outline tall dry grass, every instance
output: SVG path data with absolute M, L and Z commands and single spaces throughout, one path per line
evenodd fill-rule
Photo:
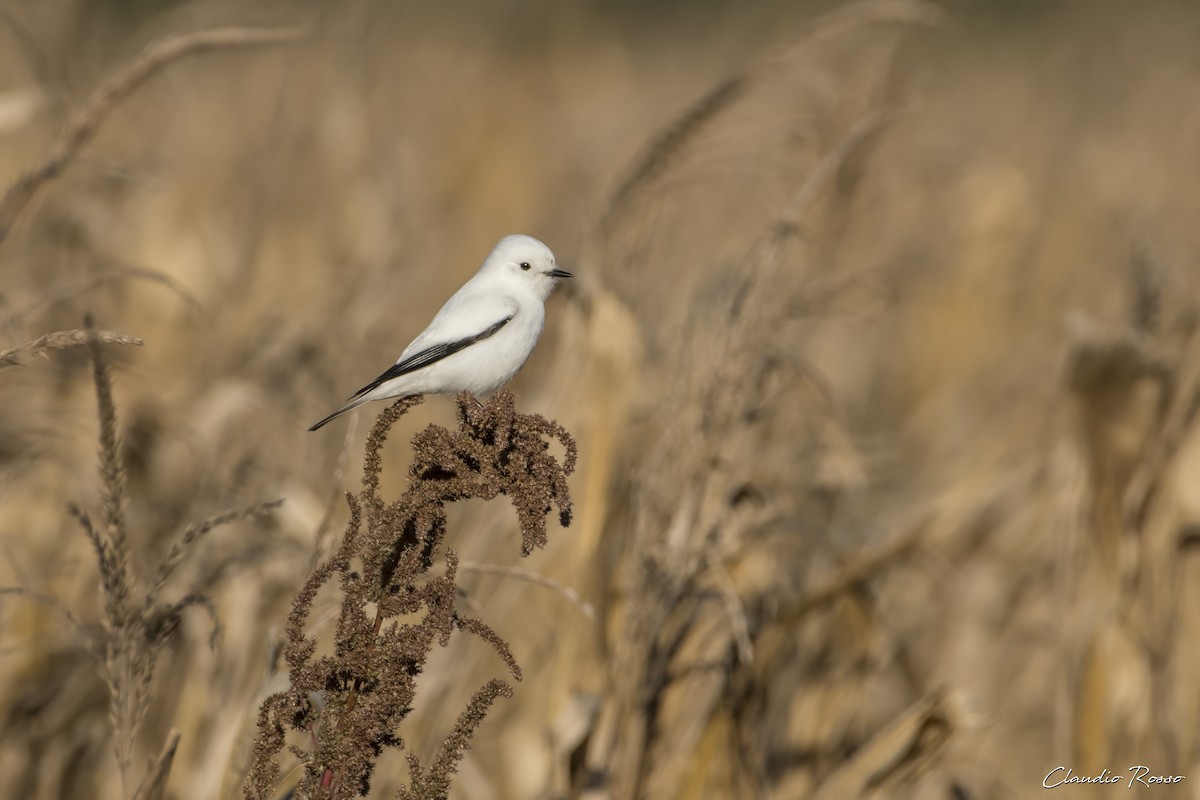
M 452 798 L 1031 797 L 1058 765 L 1089 775 L 1145 764 L 1156 774 L 1189 776 L 1154 796 L 1186 797 L 1198 775 L 1199 651 L 1194 644 L 1200 349 L 1196 337 L 1198 72 L 1190 5 L 1105 2 L 667 5 L 657 13 L 586 3 L 408 5 L 184 2 L 167 9 L 59 1 L 3 6 L 8 59 L 0 64 L 0 179 L 8 187 L 47 159 L 97 89 L 162 38 L 225 25 L 307 29 L 302 42 L 173 61 L 110 110 L 64 168 L 31 195 L 0 246 L 0 585 L 21 590 L 0 596 L 0 764 L 7 797 L 129 797 L 141 775 L 172 797 L 235 797 L 251 767 L 258 705 L 286 688 L 285 621 L 297 589 L 336 549 L 370 411 L 313 436 L 302 429 L 413 335 L 500 235 L 520 229 L 546 239 L 581 278 L 573 291 L 551 301 L 545 338 L 513 386 L 519 409 L 557 418 L 580 442 L 572 525 L 518 566 L 514 515 L 473 501 L 448 508 L 448 541 L 460 558 L 458 609 L 487 620 L 523 669 L 513 698 L 495 702 L 461 760 Z M 96 397 L 79 322 L 90 309 L 123 347 L 106 347 L 117 411 L 130 571 L 150 576 L 165 557 L 174 562 L 164 604 L 202 586 L 224 631 L 214 648 L 206 615 L 186 612 L 158 654 L 142 721 L 124 753 L 136 779 L 122 787 L 104 670 L 86 654 L 107 623 L 95 556 L 65 507 L 106 487 L 95 467 Z M 423 765 L 433 763 L 475 690 L 496 676 L 495 651 L 461 636 L 431 653 L 398 734 Z M 176 561 L 171 542 L 191 521 L 278 497 L 270 525 L 225 525 Z M 453 402 L 432 399 L 396 422 L 393 443 L 453 417 Z M 393 797 L 409 777 L 403 755 L 383 753 L 372 773 L 372 796 Z M 399 445 L 384 450 L 380 493 L 402 496 L 411 453 Z M 341 598 L 318 592 L 307 618 L 316 632 L 335 630 Z M 1061 795 L 1098 796 L 1122 787 L 1061 788 Z

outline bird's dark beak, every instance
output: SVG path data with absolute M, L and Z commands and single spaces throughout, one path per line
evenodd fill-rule
M 547 274 L 552 277 L 557 278 L 573 278 L 573 273 L 560 269 L 556 268 L 551 270 Z

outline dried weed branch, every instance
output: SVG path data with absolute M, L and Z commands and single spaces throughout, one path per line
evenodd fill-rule
M 726 80 L 657 140 L 616 194 L 600 230 L 613 259 L 629 262 L 627 282 L 641 295 L 646 242 L 676 231 L 669 220 L 656 230 L 641 224 L 638 212 L 657 185 L 669 187 L 669 175 L 704 158 L 702 135 L 718 141 L 724 123 L 733 126 L 739 105 L 751 111 L 771 97 L 787 74 L 821 75 L 834 89 L 814 90 L 812 97 L 839 96 L 838 109 L 828 108 L 832 123 L 810 139 L 814 145 L 795 161 L 775 212 L 755 217 L 756 232 L 720 258 L 699 268 L 678 313 L 678 328 L 661 340 L 688 345 L 662 349 L 663 391 L 672 397 L 634 482 L 622 622 L 609 663 L 611 682 L 600 735 L 594 738 L 588 767 L 606 776 L 612 797 L 631 798 L 729 792 L 730 796 L 766 795 L 773 777 L 758 734 L 762 722 L 746 709 L 786 669 L 768 635 L 781 601 L 795 590 L 761 579 L 773 551 L 792 557 L 801 549 L 764 541 L 784 520 L 804 518 L 802 476 L 816 465 L 798 455 L 806 439 L 820 448 L 829 431 L 841 431 L 837 410 L 793 352 L 802 341 L 804 316 L 826 305 L 813 289 L 824 283 L 836 293 L 849 283 L 843 275 L 821 274 L 820 264 L 839 245 L 840 222 L 883 135 L 913 104 L 887 90 L 897 83 L 895 57 L 865 64 L 860 84 L 828 75 L 823 60 L 843 56 L 861 36 L 876 35 L 893 47 L 942 19 L 937 9 L 925 3 L 860 3 L 820 19 L 800 42 Z M 865 580 L 899 555 L 860 564 L 846 578 Z M 712 747 L 755 756 L 713 759 Z M 841 594 L 841 584 L 832 584 L 815 601 Z M 794 601 L 808 609 L 811 597 Z
M 475 634 L 495 648 L 515 680 L 522 674 L 505 641 L 483 621 L 462 615 L 454 609 L 458 560 L 452 547 L 445 550 L 445 572 L 430 575 L 446 534 L 446 504 L 471 498 L 489 500 L 503 494 L 513 502 L 520 523 L 522 555 L 546 544 L 546 517 L 556 506 L 563 526 L 571 520 L 567 480 L 576 463 L 575 441 L 560 425 L 539 416 L 517 413 L 512 393 L 499 392 L 481 406 L 467 393 L 458 394 L 459 426 L 455 431 L 431 425 L 413 438 L 415 457 L 407 490 L 390 504 L 380 496 L 381 448 L 393 424 L 421 398 L 400 399 L 380 415 L 366 443 L 362 492 L 347 497 L 351 515 L 341 545 L 332 557 L 312 573 L 296 597 L 288 622 L 285 652 L 291 687 L 266 699 L 261 707 L 253 768 L 243 788 L 247 799 L 272 797 L 282 774 L 277 759 L 291 730 L 307 745 L 289 747 L 305 766 L 298 792 L 305 797 L 344 798 L 367 794 L 376 759 L 385 748 L 404 749 L 395 732 L 415 701 L 416 681 L 435 643 L 445 647 L 454 628 Z M 494 679 L 476 692 L 428 770 L 410 753 L 410 786 L 398 795 L 406 800 L 432 800 L 446 797 L 453 771 L 494 699 L 512 694 L 508 683 Z M 318 641 L 304 630 L 320 588 L 337 579 L 343 596 L 330 654 L 318 656 Z M 559 441 L 566 450 L 562 463 L 548 452 L 551 439 Z M 418 622 L 400 622 L 406 615 L 420 615 Z
M 1143 248 L 1131 253 L 1127 319 L 1118 324 L 1103 324 L 1083 314 L 1072 319 L 1073 340 L 1063 366 L 1063 386 L 1074 427 L 1067 441 L 1085 481 L 1072 502 L 1080 533 L 1068 552 L 1071 571 L 1063 589 L 1070 634 L 1062 639 L 1071 669 L 1062 675 L 1078 685 L 1061 714 L 1075 756 L 1089 767 L 1130 748 L 1130 727 L 1114 697 L 1118 687 L 1133 686 L 1146 706 L 1160 710 L 1156 719 L 1140 733 L 1136 746 L 1161 755 L 1179 773 L 1194 723 L 1165 713 L 1183 693 L 1193 692 L 1198 657 L 1181 632 L 1197 627 L 1194 597 L 1196 566 L 1189 535 L 1195 524 L 1180 512 L 1179 492 L 1194 454 L 1200 402 L 1200 314 L 1190 293 L 1167 293 L 1166 277 Z
M 196 541 L 217 526 L 245 518 L 261 516 L 278 506 L 281 500 L 231 512 L 189 527 L 164 557 L 152 581 L 138 574 L 131 552 L 125 508 L 128 500 L 117 413 L 112 394 L 112 378 L 103 347 L 107 340 L 88 320 L 84 331 L 91 355 L 99 418 L 99 473 L 101 481 L 101 507 L 98 525 L 87 512 L 74 505 L 67 507 L 94 548 L 100 572 L 103 601 L 103 640 L 95 646 L 110 696 L 116 759 L 126 788 L 137 737 L 150 707 L 150 692 L 157 662 L 163 647 L 178 629 L 184 611 L 191 606 L 202 606 L 214 620 L 214 633 L 219 628 L 211 601 L 202 593 L 192 590 L 171 603 L 161 599 L 168 580 Z M 171 741 L 136 793 L 137 798 L 161 796 L 175 748 Z M 142 600 L 135 599 L 142 587 L 146 587 Z
M 187 57 L 210 51 L 291 43 L 301 39 L 305 30 L 296 28 L 278 29 L 221 28 L 168 37 L 147 47 L 142 53 L 95 90 L 82 109 L 75 114 L 58 140 L 39 164 L 22 174 L 9 188 L 0 200 L 0 242 L 5 238 L 22 211 L 42 186 L 59 175 L 97 131 L 100 125 L 116 106 L 166 66 Z
M 644 469 L 647 477 L 639 486 L 642 518 L 633 536 L 631 566 L 633 589 L 627 601 L 627 627 L 614 656 L 614 694 L 624 705 L 618 712 L 624 723 L 613 746 L 614 795 L 620 797 L 655 797 L 673 793 L 711 712 L 735 683 L 735 655 L 743 668 L 751 666 L 760 625 L 748 622 L 739 592 L 729 587 L 725 562 L 763 531 L 779 512 L 768 503 L 737 502 L 745 487 L 754 485 L 753 469 L 762 453 L 753 428 L 742 423 L 760 413 L 755 395 L 729 389 L 780 378 L 785 369 L 761 354 L 771 352 L 771 335 L 789 314 L 788 295 L 778 289 L 791 263 L 804 257 L 804 222 L 819 198 L 826 195 L 847 163 L 868 153 L 898 112 L 884 108 L 860 119 L 814 166 L 775 219 L 749 247 L 725 312 L 727 325 L 710 343 L 703 356 L 679 381 L 696 404 L 690 419 L 667 429 Z M 670 726 L 656 715 L 676 707 L 686 708 Z M 699 430 L 703 457 L 679 455 L 695 446 Z M 697 674 L 696 664 L 720 665 L 716 673 Z M 721 599 L 719 617 L 715 616 L 708 597 Z M 734 462 L 733 453 L 741 454 L 743 467 Z M 687 703 L 676 699 L 682 693 L 693 699 Z M 690 472 L 677 466 L 690 463 Z
M 816 40 L 835 37 L 859 27 L 885 25 L 913 25 L 940 27 L 948 24 L 944 13 L 933 4 L 908 0 L 876 0 L 857 3 L 822 16 L 799 42 L 765 57 L 719 82 L 655 135 L 638 155 L 610 197 L 598 227 L 600 238 L 610 237 L 643 206 L 643 198 L 656 183 L 672 170 L 702 133 L 752 90 L 767 75 L 778 72 Z

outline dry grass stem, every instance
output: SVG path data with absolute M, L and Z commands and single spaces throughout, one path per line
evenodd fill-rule
M 548 577 L 532 571 L 515 567 L 467 562 L 459 562 L 459 571 L 513 578 L 549 589 L 561 595 L 579 610 L 589 621 L 595 621 L 595 611 L 592 605 L 582 600 L 578 592 L 573 588 L 562 584 Z
M 140 280 L 161 284 L 188 303 L 194 309 L 199 309 L 199 301 L 171 277 L 158 271 L 139 267 L 125 266 L 101 271 L 79 279 L 68 280 L 47 288 L 37 299 L 20 309 L 0 318 L 0 331 L 16 327 L 36 313 L 102 285 L 127 279 Z M 106 343 L 136 343 L 106 340 Z M 0 363 L 4 363 L 4 357 L 0 355 Z M 101 336 L 112 335 L 102 331 Z
M 134 800 L 162 800 L 167 797 L 167 783 L 182 734 L 177 730 L 172 729 L 169 733 L 160 754 L 151 764 L 142 782 L 134 796 Z
M 76 634 L 82 637 L 86 637 L 86 632 L 79 620 L 71 610 L 54 598 L 42 593 L 21 586 L 0 586 L 0 595 L 11 595 L 30 599 L 51 609 L 61 616 L 71 627 Z
M 72 329 L 45 334 L 37 339 L 0 352 L 0 368 L 21 364 L 22 356 L 37 355 L 44 355 L 49 351 L 88 344 L 90 333 L 83 329 Z M 139 338 L 109 331 L 96 331 L 94 335 L 97 340 L 105 344 L 115 344 L 141 346 L 145 343 Z
M 96 89 L 78 112 L 73 115 L 65 130 L 40 163 L 20 176 L 8 189 L 0 200 L 0 242 L 5 239 L 20 214 L 41 187 L 61 173 L 94 135 L 108 115 L 127 97 L 166 66 L 187 57 L 213 51 L 289 44 L 300 40 L 307 32 L 299 28 L 272 29 L 236 28 L 220 28 L 171 36 L 150 45 L 143 52 Z
M 820 38 L 835 38 L 861 27 L 891 24 L 942 27 L 948 22 L 945 14 L 935 5 L 917 0 L 876 0 L 855 3 L 819 18 L 799 41 L 724 79 L 659 131 L 633 162 L 626 175 L 611 194 L 598 228 L 600 238 L 606 238 L 616 234 L 619 226 L 640 208 L 647 190 L 673 169 L 696 139 L 760 81 L 785 67 L 797 54 Z M 851 140 L 873 134 L 895 112 L 881 112 L 862 130 L 843 144 L 850 149 L 858 145 Z M 807 200 L 799 195 L 793 203 L 793 210 L 783 216 L 792 217 Z

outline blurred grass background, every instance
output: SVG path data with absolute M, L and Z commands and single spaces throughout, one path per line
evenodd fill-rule
M 1199 8 L 1190 3 L 1054 2 L 567 2 L 469 3 L 12 0 L 0 6 L 0 176 L 6 185 L 42 156 L 99 81 L 160 36 L 217 25 L 310 25 L 312 37 L 289 48 L 209 54 L 172 65 L 115 111 L 73 165 L 38 198 L 0 248 L 0 350 L 78 324 L 89 309 L 103 327 L 144 338 L 144 348 L 116 348 L 116 398 L 126 443 L 135 549 L 152 564 L 186 522 L 258 500 L 285 498 L 273 521 L 215 531 L 181 569 L 187 582 L 209 587 L 225 629 L 214 649 L 203 613 L 191 616 L 161 663 L 136 767 L 158 752 L 170 727 L 183 732 L 169 787 L 174 798 L 238 797 L 258 699 L 278 687 L 273 654 L 292 594 L 342 526 L 370 410 L 315 435 L 303 430 L 389 362 L 506 232 L 542 237 L 580 278 L 549 303 L 546 336 L 514 386 L 522 409 L 556 418 L 579 437 L 582 467 L 572 480 L 577 522 L 521 563 L 514 514 L 502 503 L 454 508 L 449 539 L 467 561 L 523 567 L 574 588 L 597 610 L 594 622 L 554 592 L 500 575 L 468 575 L 463 599 L 508 640 L 527 677 L 481 727 L 455 786 L 460 798 L 1035 797 L 1051 768 L 1189 776 L 1155 796 L 1191 798 L 1200 775 L 1200 624 L 1197 270 L 1200 266 Z M 98 625 L 96 564 L 64 506 L 96 497 L 95 408 L 84 353 L 69 350 L 0 371 L 0 583 L 52 596 L 88 627 Z M 103 684 L 76 631 L 50 606 L 12 595 L 0 597 L 0 796 L 120 798 Z M 473 688 L 504 670 L 488 647 L 460 636 L 431 663 L 403 738 L 422 755 L 438 745 Z M 431 400 L 404 419 L 388 451 L 385 490 L 403 486 L 407 438 L 425 424 L 450 420 L 451 403 Z M 374 792 L 390 797 L 406 773 L 399 757 L 380 766 Z M 1060 787 L 1070 797 L 1118 791 Z

